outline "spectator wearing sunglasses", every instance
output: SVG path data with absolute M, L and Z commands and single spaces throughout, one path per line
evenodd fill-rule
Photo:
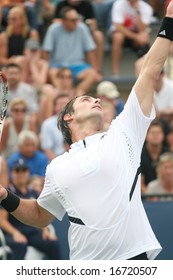
M 84 23 L 80 22 L 80 18 L 79 15 L 75 9 L 70 7 L 64 7 L 61 12 L 62 21 L 50 25 L 45 35 L 43 43 L 43 55 L 45 59 L 49 62 L 49 77 L 50 81 L 53 86 L 58 88 L 59 86 L 58 71 L 63 67 L 68 67 L 72 72 L 74 81 L 77 81 L 76 91 L 76 95 L 83 95 L 85 92 L 90 91 L 93 86 L 103 78 L 98 71 L 98 63 L 96 55 L 96 45 L 90 32 L 88 28 Z
M 4 125 L 0 146 L 0 151 L 5 158 L 9 157 L 12 153 L 18 149 L 18 136 L 21 131 L 26 130 L 30 130 L 36 132 L 37 130 L 37 126 L 35 120 L 35 119 L 32 115 L 28 113 L 28 109 L 25 100 L 19 97 L 14 97 L 9 104 L 9 115 L 6 119 Z
M 39 117 L 40 125 L 46 119 L 50 117 L 51 117 L 54 112 L 54 101 L 56 97 L 63 94 L 64 95 L 68 95 L 70 99 L 74 97 L 75 95 L 75 87 L 73 79 L 72 72 L 68 67 L 63 67 L 58 71 L 57 76 L 58 83 L 58 87 L 54 87 L 53 85 L 47 83 L 42 87 L 40 97 L 40 104 Z

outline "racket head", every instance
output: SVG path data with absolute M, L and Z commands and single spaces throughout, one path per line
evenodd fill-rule
M 8 84 L 6 76 L 4 73 L 0 72 L 0 138 L 1 136 L 3 127 L 3 123 L 5 119 L 7 110 L 8 96 Z

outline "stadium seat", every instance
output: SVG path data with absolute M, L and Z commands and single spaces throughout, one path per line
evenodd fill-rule
M 156 259 L 161 260 L 173 260 L 173 208 L 173 202 L 164 202 L 162 201 L 152 202 L 144 201 L 144 206 L 150 222 L 155 234 L 163 249 Z

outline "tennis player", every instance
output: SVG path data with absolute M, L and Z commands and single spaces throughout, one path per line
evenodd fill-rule
M 22 222 L 34 226 L 43 227 L 51 223 L 55 217 L 61 220 L 67 211 L 70 221 L 69 236 L 70 260 L 97 260 L 145 259 L 154 259 L 162 249 L 152 230 L 141 202 L 139 166 L 141 152 L 148 128 L 155 115 L 153 104 L 153 86 L 155 78 L 159 75 L 168 54 L 173 36 L 173 0 L 169 4 L 157 38 L 146 56 L 141 72 L 130 94 L 123 111 L 112 123 L 107 132 L 102 132 L 103 114 L 100 100 L 89 96 L 81 96 L 74 99 L 67 104 L 59 119 L 59 125 L 64 135 L 65 139 L 71 146 L 69 151 L 53 160 L 48 166 L 43 191 L 37 200 L 26 200 L 18 198 L 1 186 L 0 191 L 1 205 L 9 212 Z

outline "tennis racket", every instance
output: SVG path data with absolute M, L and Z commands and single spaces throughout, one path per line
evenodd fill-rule
M 0 72 L 0 139 L 1 139 L 3 127 L 4 122 L 6 115 L 7 110 L 8 94 L 8 86 L 7 79 L 4 73 Z

